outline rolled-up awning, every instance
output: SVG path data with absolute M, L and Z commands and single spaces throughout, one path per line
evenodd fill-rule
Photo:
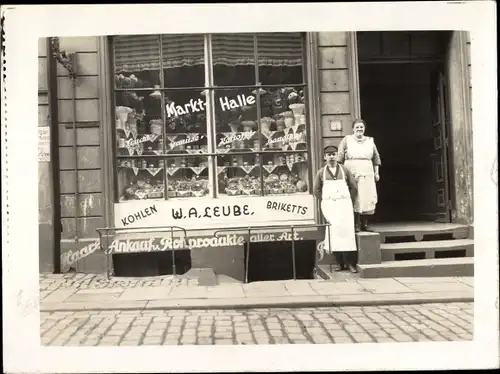
M 160 66 L 159 58 L 160 54 L 160 38 L 162 46 L 164 68 L 175 68 L 187 66 L 204 65 L 204 36 L 200 34 L 166 34 L 162 35 L 135 35 L 113 36 L 115 72 L 127 72 L 147 70 L 158 70 Z M 260 66 L 302 66 L 302 38 L 300 33 L 267 33 L 257 35 L 258 55 L 258 61 Z M 224 65 L 231 66 L 255 64 L 254 53 L 254 34 L 212 34 L 212 54 L 214 65 Z

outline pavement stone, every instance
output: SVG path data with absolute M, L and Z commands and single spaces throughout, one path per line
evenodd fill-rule
M 83 313 L 49 312 L 41 312 L 42 344 L 52 346 L 76 345 L 87 346 L 152 345 L 217 344 L 335 344 L 381 342 L 444 341 L 472 340 L 473 335 L 473 303 L 459 303 L 443 304 L 426 304 L 371 306 L 368 310 L 364 307 L 273 308 L 242 310 L 196 310 L 134 311 L 124 311 L 116 310 L 97 315 L 92 312 Z M 409 320 L 407 316 L 415 316 L 414 320 Z

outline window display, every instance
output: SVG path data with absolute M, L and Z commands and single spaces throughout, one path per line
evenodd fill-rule
M 122 36 L 113 38 L 115 73 L 115 85 L 117 198 L 120 202 L 141 199 L 161 199 L 227 197 L 247 195 L 258 196 L 285 194 L 310 194 L 310 176 L 308 140 L 308 125 L 305 96 L 306 86 L 303 82 L 303 51 L 301 35 L 292 33 L 254 34 Z M 205 64 L 206 49 L 210 50 L 212 64 Z

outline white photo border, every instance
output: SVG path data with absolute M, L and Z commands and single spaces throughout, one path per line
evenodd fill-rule
M 439 369 L 490 368 L 498 367 L 498 186 L 492 175 L 497 154 L 496 3 L 488 1 L 432 2 L 404 2 L 333 3 L 203 4 L 78 5 L 38 6 L 32 5 L 2 6 L 2 15 L 5 19 L 6 80 L 2 80 L 2 204 L 4 359 L 6 372 L 123 372 L 302 371 Z M 38 38 L 53 36 L 80 36 L 141 33 L 238 32 L 263 31 L 359 31 L 364 30 L 466 30 L 471 32 L 473 107 L 475 267 L 474 342 L 325 345 L 135 347 L 40 347 L 38 235 L 37 122 Z

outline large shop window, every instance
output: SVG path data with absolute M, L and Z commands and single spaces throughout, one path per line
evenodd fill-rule
M 305 97 L 306 93 L 303 35 L 299 33 L 268 33 L 264 34 L 230 34 L 140 35 L 112 37 L 115 90 L 114 95 L 116 118 L 116 179 L 117 199 L 121 202 L 140 199 L 188 199 L 251 195 L 309 194 L 311 189 L 311 171 L 309 166 L 308 123 Z

